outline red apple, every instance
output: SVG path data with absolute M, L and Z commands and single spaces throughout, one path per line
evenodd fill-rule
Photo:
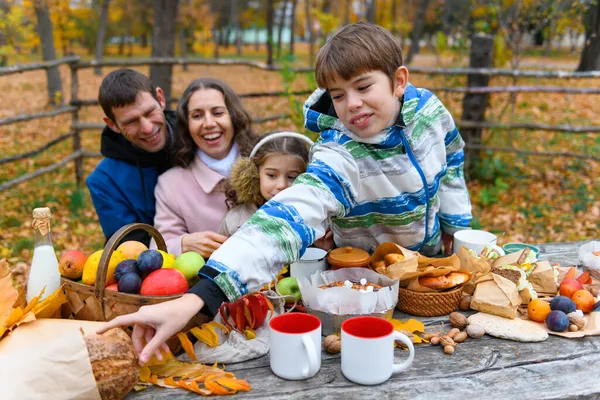
M 559 291 L 561 296 L 566 296 L 564 297 L 572 298 L 573 294 L 578 291 L 583 289 L 583 285 L 575 279 L 565 278 L 562 282 L 560 286 L 560 290 Z
M 190 288 L 185 277 L 181 272 L 175 269 L 167 269 L 161 268 L 150 273 L 143 281 L 140 290 L 140 294 L 144 296 L 164 296 L 184 293 Z
M 82 251 L 78 250 L 69 250 L 63 254 L 59 262 L 59 266 L 58 266 L 60 274 L 64 277 L 75 280 L 82 278 L 83 268 L 87 259 L 85 255 Z
M 105 290 L 119 291 L 118 290 L 118 285 L 119 284 L 116 283 L 106 286 Z

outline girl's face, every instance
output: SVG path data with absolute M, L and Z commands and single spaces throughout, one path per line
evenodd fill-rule
M 271 154 L 259 168 L 260 194 L 268 201 L 283 190 L 291 186 L 296 177 L 305 171 L 304 163 L 296 156 L 285 154 Z
M 188 129 L 193 140 L 200 150 L 211 157 L 219 160 L 225 158 L 230 152 L 233 142 L 234 133 L 231 118 L 225 103 L 224 95 L 216 89 L 209 88 L 207 89 L 201 89 L 193 93 L 188 102 Z

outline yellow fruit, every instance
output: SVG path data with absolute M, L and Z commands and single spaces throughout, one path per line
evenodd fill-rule
M 118 252 L 119 251 L 124 255 L 126 259 L 134 259 L 134 260 L 138 258 L 139 254 L 148 249 L 146 245 L 140 242 L 134 241 L 127 241 L 120 244 L 117 248 Z
M 162 268 L 173 268 L 176 259 L 174 255 L 165 252 L 161 250 L 157 251 L 160 252 L 163 257 L 163 263 Z
M 549 303 L 545 301 L 538 299 L 533 299 L 528 305 L 528 315 L 529 319 L 538 322 L 544 322 L 551 310 Z
M 94 285 L 96 281 L 96 275 L 100 259 L 103 253 L 103 250 L 98 250 L 89 257 L 86 262 L 83 269 L 82 283 L 89 285 Z M 109 263 L 106 281 L 106 286 L 110 285 L 117 282 L 114 276 L 115 269 L 120 262 L 126 259 L 124 255 L 119 250 L 115 250 L 112 254 Z

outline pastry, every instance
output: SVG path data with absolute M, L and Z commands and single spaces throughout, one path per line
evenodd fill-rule
M 419 285 L 427 287 L 433 289 L 446 289 L 454 287 L 460 285 L 469 281 L 470 277 L 469 273 L 459 272 L 450 272 L 449 274 L 441 276 L 433 277 L 429 276 L 425 276 L 419 277 Z
M 405 258 L 402 254 L 396 253 L 389 253 L 384 256 L 384 259 L 387 266 L 391 265 L 397 262 L 406 260 L 405 259 Z

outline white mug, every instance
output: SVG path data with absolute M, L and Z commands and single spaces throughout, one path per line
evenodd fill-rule
M 389 379 L 393 373 L 397 373 L 407 369 L 411 364 L 414 358 L 414 346 L 407 336 L 394 330 L 393 325 L 387 320 L 371 316 L 361 316 L 348 319 L 341 324 L 341 367 L 343 375 L 352 382 L 364 385 L 374 385 L 382 383 Z M 402 341 L 409 348 L 409 358 L 400 364 L 394 364 L 394 340 Z
M 313 315 L 301 313 L 289 313 L 274 317 L 270 322 L 270 367 L 274 374 L 282 378 L 290 380 L 300 380 L 312 377 L 319 371 L 321 364 L 321 321 Z
M 496 244 L 497 236 L 489 232 L 481 230 L 462 230 L 454 233 L 453 248 L 453 253 L 458 253 L 461 246 L 463 246 L 474 251 L 478 254 L 486 247 L 496 250 L 500 256 L 505 254 L 504 250 Z
M 319 271 L 321 272 L 327 270 L 327 261 L 326 259 L 328 252 L 322 249 L 313 247 L 308 247 L 300 259 L 290 265 L 290 276 L 298 278 L 303 276 L 309 278 L 309 281 L 311 275 Z

